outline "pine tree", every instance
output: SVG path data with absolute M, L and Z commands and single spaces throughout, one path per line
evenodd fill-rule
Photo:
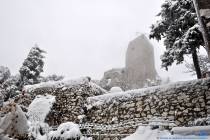
M 204 44 L 201 31 L 200 31 L 198 23 L 196 14 L 192 0 L 165 0 L 161 7 L 161 12 L 157 15 L 162 18 L 161 19 L 157 21 L 157 24 L 153 24 L 151 28 L 150 38 L 154 38 L 159 41 L 159 40 L 163 39 L 164 41 L 164 45 L 166 46 L 166 50 L 162 56 L 161 57 L 162 63 L 162 67 L 166 68 L 168 71 L 168 67 L 172 65 L 174 63 L 178 64 L 183 63 L 185 54 L 186 55 L 192 55 L 193 61 L 197 76 L 197 78 L 201 78 L 201 72 L 198 59 L 197 52 L 197 51 L 201 45 L 202 47 Z
M 31 84 L 35 84 L 38 83 L 38 77 L 39 77 L 41 72 L 43 72 L 43 68 L 44 64 L 43 57 L 44 59 L 43 53 L 45 53 L 45 51 L 41 50 L 38 46 L 38 45 L 34 44 L 36 45 L 32 48 L 31 49 L 27 57 L 24 61 L 22 66 L 19 71 L 20 73 L 20 83 L 19 87 L 22 88 L 22 86 Z
M 8 79 L 11 75 L 10 71 L 8 67 L 0 66 L 0 84 L 1 84 Z

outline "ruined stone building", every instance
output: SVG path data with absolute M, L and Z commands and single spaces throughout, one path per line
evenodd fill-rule
M 145 35 L 141 34 L 143 35 L 141 35 L 130 42 L 127 49 L 126 54 L 125 64 L 125 68 L 118 68 L 109 70 L 104 73 L 104 76 L 100 82 L 100 84 L 103 88 L 108 89 L 115 86 L 121 87 L 124 90 L 131 89 L 140 88 L 144 87 L 147 80 L 155 80 L 158 76 L 155 68 L 154 55 L 154 51 L 153 47 Z

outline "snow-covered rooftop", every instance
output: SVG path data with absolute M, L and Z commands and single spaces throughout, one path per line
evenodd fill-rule
M 206 79 L 201 79 L 199 80 L 185 81 L 168 84 L 159 86 L 157 86 L 146 88 L 131 90 L 123 92 L 109 93 L 97 96 L 89 97 L 87 100 L 90 105 L 95 106 L 113 102 L 122 101 L 130 100 L 136 98 L 150 94 L 159 93 L 160 91 L 163 95 L 165 90 L 166 91 L 170 90 L 174 88 L 177 88 L 191 85 L 192 86 L 199 82 L 205 82 Z

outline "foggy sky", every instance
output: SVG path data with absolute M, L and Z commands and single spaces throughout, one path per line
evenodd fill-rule
M 99 79 L 103 76 L 103 72 L 112 68 L 124 67 L 125 63 L 125 53 L 129 42 L 141 33 L 149 34 L 151 24 L 155 22 L 156 18 L 155 16 L 160 10 L 161 0 L 0 0 L 0 65 L 9 67 L 13 74 L 17 73 L 23 61 L 26 57 L 30 49 L 36 43 L 47 52 L 45 60 L 44 72 L 43 75 L 53 74 L 54 73 L 66 76 L 68 78 L 77 78 L 83 76 L 90 76 L 94 79 Z M 164 77 L 170 76 L 173 81 L 195 78 L 183 72 L 187 70 L 182 66 L 170 68 L 169 72 L 160 69 L 160 63 L 159 56 L 164 50 L 161 43 L 152 40 L 155 49 L 156 67 L 159 74 Z

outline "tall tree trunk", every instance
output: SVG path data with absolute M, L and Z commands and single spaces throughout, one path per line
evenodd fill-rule
M 194 5 L 196 12 L 199 24 L 201 28 L 202 33 L 205 45 L 205 48 L 207 52 L 209 60 L 210 60 L 210 37 L 208 33 L 207 28 L 202 18 L 200 13 L 200 9 L 210 9 L 210 1 L 208 0 L 193 0 Z
M 197 53 L 196 48 L 192 53 L 192 57 L 194 66 L 195 68 L 196 74 L 198 79 L 201 79 L 202 77 L 201 71 L 200 67 Z

